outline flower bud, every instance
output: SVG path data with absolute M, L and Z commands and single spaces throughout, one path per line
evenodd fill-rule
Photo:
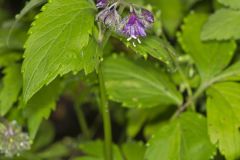
M 99 8 L 105 8 L 108 4 L 108 0 L 97 0 L 96 7 Z
M 108 7 L 103 10 L 97 15 L 96 20 L 101 22 L 107 26 L 107 27 L 116 28 L 119 24 L 121 20 L 121 18 L 116 9 L 116 4 L 111 5 L 113 6 Z
M 142 9 L 141 12 L 141 14 L 143 18 L 143 20 L 149 23 L 154 23 L 154 18 L 153 14 L 149 11 L 145 9 Z

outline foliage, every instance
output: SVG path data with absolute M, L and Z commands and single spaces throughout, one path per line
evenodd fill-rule
M 58 160 L 62 159 L 79 160 L 218 160 L 240 160 L 240 63 L 239 59 L 240 19 L 240 0 L 234 0 L 95 0 L 35 0 L 15 2 L 11 0 L 0 0 L 0 139 L 0 160 Z

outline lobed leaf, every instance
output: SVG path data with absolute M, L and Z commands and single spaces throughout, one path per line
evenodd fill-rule
M 169 78 L 164 72 L 146 64 L 147 63 L 142 63 L 138 64 L 123 57 L 118 56 L 114 56 L 109 58 L 104 61 L 103 69 L 105 81 L 106 89 L 111 100 L 123 103 L 123 106 L 130 107 L 143 107 L 145 108 L 150 107 L 154 107 L 160 105 L 172 105 L 170 104 L 180 105 L 182 102 L 182 98 L 180 93 L 176 89 L 176 88 Z
M 31 140 L 32 139 L 34 139 L 38 130 L 39 127 L 43 119 L 47 119 L 50 115 L 51 111 L 55 109 L 56 105 L 56 102 L 62 89 L 61 86 L 61 84 L 59 80 L 55 80 L 55 81 L 41 89 L 38 93 L 34 95 L 31 99 L 26 105 L 24 109 L 25 109 L 25 116 L 27 117 L 28 127 Z
M 94 11 L 95 7 L 87 0 L 73 0 L 69 1 L 63 0 L 51 0 L 42 8 L 43 12 L 37 16 L 32 28 L 29 30 L 30 35 L 26 43 L 26 50 L 24 56 L 25 57 L 22 69 L 23 73 L 23 90 L 24 100 L 27 101 L 41 88 L 45 85 L 51 82 L 59 75 L 63 75 L 71 71 L 77 72 L 83 68 L 83 63 L 85 61 L 85 55 L 81 54 L 82 49 L 88 44 L 89 36 L 92 32 L 92 28 L 94 24 Z
M 224 40 L 239 39 L 240 37 L 240 31 L 239 27 L 240 23 L 240 11 L 236 10 L 226 9 L 221 9 L 217 11 L 212 15 L 211 15 L 206 23 L 203 28 L 201 35 L 201 39 L 204 40 Z
M 232 8 L 235 9 L 240 9 L 240 1 L 238 0 L 218 0 L 218 2 L 222 3 L 222 4 Z
M 159 159 L 164 160 L 206 160 L 213 156 L 215 152 L 215 147 L 211 143 L 207 133 L 207 123 L 205 118 L 195 113 L 188 112 L 183 114 L 178 119 L 171 122 L 160 128 L 160 129 L 153 137 L 150 141 L 145 155 L 146 160 L 155 160 Z
M 203 83 L 208 81 L 218 74 L 221 73 L 222 70 L 227 67 L 231 60 L 234 54 L 234 52 L 236 48 L 236 44 L 232 41 L 216 42 L 217 41 L 206 42 L 202 42 L 200 38 L 201 29 L 206 21 L 208 16 L 206 14 L 200 13 L 192 13 L 185 19 L 185 23 L 182 27 L 182 31 L 183 32 L 178 35 L 178 39 L 182 47 L 185 51 L 185 52 L 189 54 L 195 62 Z
M 240 159 L 240 134 L 239 130 L 240 126 L 240 120 L 239 116 L 240 112 L 240 84 L 232 82 L 226 82 L 224 83 L 220 83 L 213 86 L 208 90 L 207 110 L 208 120 L 207 118 L 208 124 L 208 128 L 209 134 L 211 138 L 212 143 L 218 145 L 221 152 L 229 160 Z

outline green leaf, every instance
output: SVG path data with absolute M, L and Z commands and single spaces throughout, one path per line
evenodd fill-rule
M 53 122 L 47 121 L 42 121 L 44 122 L 40 125 L 39 130 L 34 141 L 33 145 L 31 146 L 31 150 L 34 151 L 40 150 L 44 148 L 45 147 L 46 147 L 52 143 L 55 137 L 55 129 L 53 124 L 51 123 Z
M 221 9 L 217 11 L 212 15 L 211 15 L 206 23 L 203 28 L 201 36 L 202 40 L 222 40 L 239 39 L 240 37 L 240 31 L 239 27 L 240 23 L 240 11 L 233 10 L 229 9 Z
M 90 34 L 91 34 L 94 23 L 94 6 L 87 0 L 73 0 L 69 1 L 63 0 L 51 0 L 42 8 L 43 12 L 37 16 L 36 20 L 29 32 L 31 34 L 26 43 L 25 59 L 23 65 L 22 72 L 23 70 L 23 84 L 24 100 L 28 101 L 40 88 L 54 80 L 59 75 L 63 75 L 72 71 L 77 72 L 83 68 L 82 62 L 85 61 L 85 57 L 80 54 L 82 50 L 88 43 Z
M 5 67 L 10 65 L 16 62 L 17 61 L 21 60 L 22 58 L 22 54 L 16 52 L 4 51 L 0 51 L 0 65 L 1 67 Z
M 22 87 L 22 83 L 21 66 L 18 64 L 13 64 L 5 68 L 3 72 L 5 75 L 3 79 L 3 87 L 0 92 L 0 115 L 3 116 L 10 110 L 13 105 L 17 100 L 19 94 Z
M 226 156 L 227 160 L 234 160 L 240 158 L 240 134 L 239 130 L 240 126 L 240 116 L 239 118 L 240 110 L 240 83 L 226 82 L 224 83 L 220 83 L 213 86 L 208 90 L 207 110 L 208 120 L 208 128 L 209 134 L 211 138 L 212 143 L 217 144 L 222 154 Z
M 182 47 L 185 51 L 187 53 L 192 57 L 195 62 L 203 83 L 208 81 L 221 72 L 228 65 L 232 58 L 234 54 L 234 52 L 236 48 L 236 44 L 233 42 L 226 41 L 222 42 L 217 42 L 213 41 L 209 42 L 201 42 L 200 37 L 200 35 L 201 29 L 206 20 L 208 16 L 206 14 L 198 13 L 192 13 L 185 19 L 185 23 L 182 27 L 182 33 L 178 35 L 178 39 L 181 44 Z
M 234 9 L 240 9 L 240 1 L 238 0 L 219 0 L 217 1 L 225 5 Z
M 15 50 L 21 50 L 23 49 L 23 45 L 25 42 L 27 38 L 27 30 L 26 26 L 22 23 L 16 23 L 13 30 L 11 29 L 14 24 L 14 21 L 5 21 L 4 23 L 0 25 L 0 47 L 1 51 L 3 47 L 4 50 L 5 48 Z
M 101 140 L 97 140 L 95 141 L 91 141 L 80 144 L 80 147 L 81 151 L 87 155 L 85 158 L 83 156 L 83 159 L 81 158 L 78 159 L 80 160 L 86 160 L 84 159 L 88 160 L 88 159 L 91 160 L 95 160 L 94 158 L 96 158 L 96 160 L 102 160 L 104 159 L 104 145 L 102 141 Z M 113 145 L 113 159 L 116 160 L 122 160 L 122 156 L 120 151 L 118 147 L 115 145 Z
M 215 77 L 218 81 L 239 81 L 240 79 L 240 62 L 236 62 L 236 63 L 232 65 L 223 71 L 219 76 Z
M 122 145 L 122 151 L 124 155 L 125 159 L 126 158 L 125 160 L 144 160 L 144 156 L 146 148 L 144 144 L 141 142 L 129 142 Z
M 183 17 L 183 6 L 180 1 L 181 0 L 146 0 L 146 1 L 154 6 L 156 6 L 156 8 L 161 10 L 162 14 L 162 19 L 164 28 L 170 36 L 174 36 L 177 29 Z
M 75 158 L 72 160 L 105 160 L 103 158 L 99 158 L 86 156 L 82 156 L 80 157 Z
M 24 7 L 21 11 L 16 17 L 17 20 L 19 20 L 25 16 L 28 12 L 34 8 L 38 7 L 39 6 L 40 6 L 46 2 L 46 0 L 31 0 L 27 2 L 26 3 Z
M 129 47 L 134 51 L 144 57 L 147 58 L 148 55 L 150 55 L 155 58 L 163 62 L 171 67 L 173 64 L 170 54 L 167 47 L 168 47 L 163 41 L 163 40 L 157 37 L 153 36 L 149 36 L 143 39 L 141 44 L 137 44 L 135 48 L 130 42 L 125 41 L 125 44 Z
M 211 143 L 207 133 L 207 123 L 205 118 L 198 114 L 189 112 L 183 114 L 177 119 L 162 127 L 153 137 L 150 141 L 145 156 L 146 160 L 159 160 L 157 159 L 166 160 L 207 160 L 211 158 L 215 152 L 215 147 Z
M 202 0 L 179 0 L 181 1 L 183 6 L 186 11 L 189 11 L 187 10 L 191 9 L 192 6 L 196 3 Z
M 91 38 L 88 45 L 81 51 L 82 61 L 81 63 L 84 63 L 82 64 L 86 74 L 88 74 L 94 71 L 94 69 L 97 69 L 99 64 L 99 60 L 102 54 L 102 50 L 99 46 L 95 39 L 93 38 Z
M 66 157 L 70 154 L 70 150 L 68 146 L 65 146 L 67 145 L 60 142 L 59 142 L 57 143 L 56 143 L 47 148 L 43 151 L 40 151 L 42 152 L 36 154 L 38 158 L 39 157 L 42 157 L 39 159 L 50 159 L 48 160 L 60 159 L 60 157 Z
M 41 89 L 38 93 L 33 96 L 27 104 L 24 109 L 25 111 L 25 116 L 27 117 L 28 121 L 28 127 L 30 134 L 30 138 L 33 139 L 34 139 L 40 125 L 43 119 L 47 119 L 50 115 L 51 111 L 56 108 L 56 102 L 61 92 L 62 88 L 61 84 L 59 80 L 55 80 L 55 81 Z
M 148 65 L 144 62 L 138 64 L 123 57 L 122 57 L 116 55 L 105 60 L 103 66 L 104 74 L 106 89 L 111 100 L 123 103 L 123 106 L 130 107 L 143 107 L 145 108 L 150 107 L 154 107 L 160 105 L 169 105 L 173 104 L 180 105 L 182 102 L 182 98 L 180 93 L 178 92 L 173 84 L 165 73 L 159 69 L 158 70 L 150 65 Z
M 159 114 L 164 112 L 169 107 L 165 106 L 160 106 L 162 107 L 146 108 L 147 109 L 140 108 L 142 109 L 136 108 L 130 109 L 127 113 L 127 121 L 128 119 L 127 128 L 127 135 L 130 137 L 134 138 L 139 132 L 142 128 L 144 124 L 148 121 L 153 119 L 158 116 L 159 116 Z

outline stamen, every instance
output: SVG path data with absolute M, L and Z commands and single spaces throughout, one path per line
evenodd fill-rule
M 136 39 L 138 38 L 134 35 L 130 36 L 135 39 Z
M 129 41 L 133 38 L 131 37 L 130 37 L 126 40 Z
M 136 45 L 133 41 L 133 46 L 136 47 Z
M 141 44 L 141 40 L 138 38 L 137 40 L 139 44 Z

